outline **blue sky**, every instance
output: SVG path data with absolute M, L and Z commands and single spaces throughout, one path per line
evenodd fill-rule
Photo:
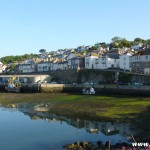
M 150 21 L 149 17 L 150 11 L 150 0 L 0 0 L 0 57 L 8 55 L 18 55 L 28 53 L 38 53 L 41 48 L 43 48 L 49 51 L 55 50 L 63 48 L 72 48 L 76 47 L 80 45 L 92 45 L 98 42 L 110 42 L 113 37 L 116 36 L 127 38 L 128 40 L 132 40 L 137 37 L 145 39 L 150 39 Z

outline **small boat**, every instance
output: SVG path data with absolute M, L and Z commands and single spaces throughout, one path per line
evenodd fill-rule
M 10 83 L 6 86 L 5 87 L 6 91 L 9 92 L 15 92 L 19 93 L 20 91 L 20 87 L 16 87 L 14 84 Z
M 84 88 L 81 90 L 83 94 L 94 95 L 95 93 L 95 91 L 93 87 L 87 87 L 89 88 Z
M 93 129 L 88 129 L 87 132 L 92 133 L 98 133 L 98 129 L 95 129 L 91 128 Z

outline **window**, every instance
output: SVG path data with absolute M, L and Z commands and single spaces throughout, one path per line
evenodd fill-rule
M 99 59 L 95 59 L 95 64 L 98 64 L 99 63 Z
M 148 56 L 145 56 L 145 59 L 148 60 Z

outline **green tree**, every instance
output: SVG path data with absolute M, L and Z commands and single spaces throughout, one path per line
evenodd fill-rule
M 26 54 L 24 55 L 10 56 L 6 56 L 1 58 L 2 63 L 7 64 L 9 64 L 15 62 L 23 61 L 23 60 L 32 58 L 38 56 L 35 54 Z
M 134 40 L 134 44 L 138 44 L 143 43 L 144 45 L 145 40 L 140 38 L 135 38 Z
M 42 53 L 46 53 L 46 50 L 44 49 L 40 49 L 39 52 Z
M 100 45 L 102 48 L 107 48 L 107 44 L 105 42 L 101 42 Z
M 120 40 L 122 41 L 120 41 L 123 47 L 128 47 L 128 49 L 131 45 L 131 42 L 127 40 L 124 38 L 122 39 Z
M 121 39 L 122 38 L 116 36 L 111 39 L 113 43 L 115 42 L 119 42 Z

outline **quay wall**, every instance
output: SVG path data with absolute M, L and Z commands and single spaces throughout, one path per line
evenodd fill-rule
M 128 85 L 130 86 L 118 85 L 93 85 L 94 88 L 96 92 L 96 94 L 105 94 L 111 95 L 120 94 L 127 95 L 144 96 L 150 96 L 150 87 L 148 86 L 132 86 Z M 60 92 L 77 92 L 81 93 L 82 88 L 87 87 L 87 85 L 79 84 L 41 84 L 41 93 L 45 93 Z
M 77 92 L 82 94 L 81 90 L 85 87 L 89 87 L 89 85 L 79 84 L 34 84 L 30 85 L 24 84 L 21 87 L 20 92 L 23 93 L 38 93 L 36 92 L 43 93 L 56 93 L 67 92 L 65 93 L 73 92 Z M 129 86 L 123 85 L 93 85 L 94 88 L 96 92 L 96 94 L 114 95 L 126 95 L 143 96 L 150 96 L 150 86 L 137 86 L 127 85 Z M 6 92 L 5 88 L 5 84 L 0 84 L 0 92 Z
M 42 90 L 40 90 L 41 85 L 39 84 L 22 84 L 20 89 L 20 93 L 38 93 Z M 6 84 L 0 84 L 0 92 L 7 92 L 5 88 Z

